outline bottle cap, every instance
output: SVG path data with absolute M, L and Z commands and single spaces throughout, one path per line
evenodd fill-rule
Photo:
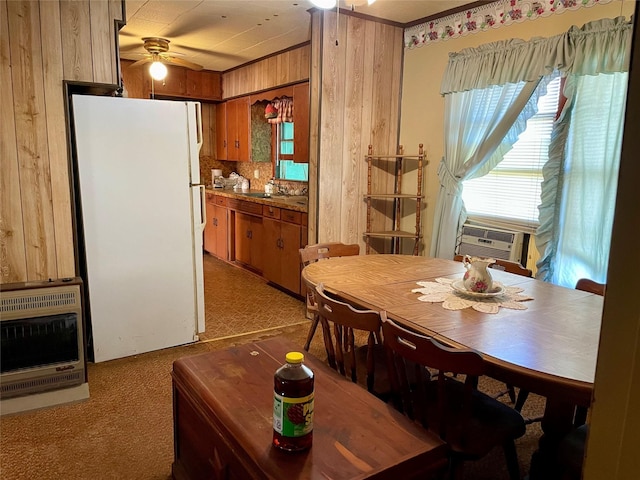
M 302 353 L 298 352 L 290 352 L 286 354 L 286 362 L 292 364 L 297 364 L 302 363 L 304 359 L 304 355 Z

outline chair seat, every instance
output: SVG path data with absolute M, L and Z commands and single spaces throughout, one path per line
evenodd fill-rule
M 447 436 L 444 440 L 450 445 L 452 451 L 469 460 L 476 460 L 485 456 L 497 444 L 501 444 L 507 439 L 513 439 L 518 438 L 525 434 L 526 429 L 525 422 L 521 414 L 509 406 L 477 390 L 472 391 L 471 418 L 463 429 L 461 416 L 459 414 L 463 407 L 462 403 L 464 383 L 449 377 L 446 383 L 448 401 L 447 406 L 449 423 L 446 427 Z M 427 417 L 430 424 L 430 429 L 437 431 L 438 420 L 435 396 L 437 385 L 435 380 L 430 382 L 433 394 L 429 396 Z

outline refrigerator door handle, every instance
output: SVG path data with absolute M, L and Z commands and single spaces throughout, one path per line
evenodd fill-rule
M 198 152 L 201 148 L 203 143 L 202 124 L 201 104 L 200 102 L 196 102 L 195 104 L 196 108 L 196 114 L 197 134 L 197 138 Z
M 204 232 L 204 228 L 207 222 L 206 217 L 206 213 L 205 190 L 205 186 L 201 184 L 200 184 L 196 186 L 200 190 L 201 218 L 201 222 L 200 227 Z

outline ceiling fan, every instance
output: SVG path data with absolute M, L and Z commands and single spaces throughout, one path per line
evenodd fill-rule
M 147 63 L 151 63 L 150 72 L 155 79 L 159 80 L 166 76 L 166 68 L 164 64 L 171 64 L 188 68 L 197 71 L 203 69 L 203 66 L 186 60 L 181 58 L 177 57 L 178 53 L 169 53 L 169 45 L 170 41 L 164 38 L 156 37 L 146 37 L 142 39 L 144 43 L 143 46 L 148 53 L 143 55 L 146 57 L 137 61 L 130 65 L 129 68 L 134 68 Z

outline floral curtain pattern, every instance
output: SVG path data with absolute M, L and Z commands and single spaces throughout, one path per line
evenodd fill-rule
M 608 4 L 614 0 L 500 0 L 492 3 L 457 13 L 405 29 L 404 34 L 404 41 L 405 47 L 410 49 L 449 39 L 498 28 L 527 20 L 531 20 L 585 7 L 590 7 L 600 4 Z

